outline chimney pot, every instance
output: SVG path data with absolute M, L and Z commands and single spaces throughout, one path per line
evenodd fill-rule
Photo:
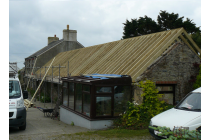
M 56 35 L 53 36 L 56 37 Z
M 69 25 L 67 25 L 67 30 L 69 30 Z

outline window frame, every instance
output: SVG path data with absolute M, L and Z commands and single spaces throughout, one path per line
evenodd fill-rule
M 175 105 L 175 88 L 176 84 L 156 84 L 156 88 L 158 86 L 172 86 L 172 91 L 159 91 L 158 94 L 173 94 L 173 105 Z

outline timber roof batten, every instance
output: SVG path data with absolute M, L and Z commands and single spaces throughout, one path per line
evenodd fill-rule
M 97 73 L 104 74 L 108 74 L 131 75 L 133 82 L 139 76 L 157 59 L 173 44 L 176 42 L 183 42 L 191 48 L 196 56 L 198 51 L 201 55 L 201 51 L 199 48 L 183 28 L 176 29 L 140 36 L 126 39 L 93 46 L 60 53 L 56 55 L 56 59 L 53 65 L 57 65 L 66 66 L 67 69 L 60 69 L 61 76 L 67 76 L 68 63 L 69 61 L 69 73 L 71 73 L 71 76 L 78 76 L 81 74 L 88 74 Z M 53 75 L 58 76 L 59 70 L 58 68 L 53 68 Z M 41 75 L 44 75 L 45 71 L 44 69 L 41 69 Z M 51 60 L 44 65 L 49 67 Z M 40 75 L 40 70 L 37 70 L 36 74 Z M 52 75 L 52 71 L 49 71 L 48 75 Z

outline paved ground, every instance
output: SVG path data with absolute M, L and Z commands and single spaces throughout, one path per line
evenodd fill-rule
M 86 136 L 82 135 L 70 135 L 68 134 L 73 134 L 79 132 L 86 132 L 91 130 L 82 127 L 74 126 L 69 125 L 57 120 L 53 120 L 49 117 L 44 117 L 44 116 L 43 112 L 42 112 L 36 108 L 31 107 L 33 108 L 28 108 L 27 115 L 27 123 L 26 130 L 22 131 L 17 128 L 10 128 L 9 131 L 9 139 L 12 140 L 46 140 L 44 139 L 51 140 L 58 140 L 62 139 L 63 140 L 69 139 L 76 140 L 74 139 L 87 140 L 97 140 L 106 139 L 106 138 L 95 135 Z M 33 103 L 36 104 L 36 107 L 48 108 L 52 108 L 50 103 L 44 105 L 44 104 L 37 101 Z M 150 136 L 146 137 L 139 137 L 133 138 L 131 139 L 146 140 L 155 140 Z M 113 140 L 117 140 L 117 138 L 112 138 Z
M 20 139 L 22 139 L 26 137 L 27 136 L 32 136 L 32 138 L 34 137 L 35 139 L 46 138 L 46 136 L 56 135 L 61 134 L 70 134 L 80 132 L 82 132 L 91 131 L 85 128 L 74 126 L 69 125 L 57 120 L 53 120 L 49 117 L 44 117 L 44 113 L 42 112 L 36 108 L 30 107 L 32 108 L 28 108 L 27 113 L 27 123 L 26 130 L 22 131 L 21 131 L 17 128 L 10 128 L 9 131 L 9 135 L 10 139 L 17 139 L 17 137 Z M 42 107 L 43 109 L 44 105 L 44 104 L 37 102 L 35 102 L 36 106 Z M 49 103 L 47 104 L 45 104 L 45 108 L 51 108 L 51 104 Z

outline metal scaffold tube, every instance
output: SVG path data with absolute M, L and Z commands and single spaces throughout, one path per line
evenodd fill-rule
M 30 76 L 33 74 L 34 67 L 36 63 L 37 58 L 36 58 L 33 68 L 31 72 L 31 75 Z M 27 91 L 29 83 L 31 78 L 29 78 L 29 79 L 26 89 Z

